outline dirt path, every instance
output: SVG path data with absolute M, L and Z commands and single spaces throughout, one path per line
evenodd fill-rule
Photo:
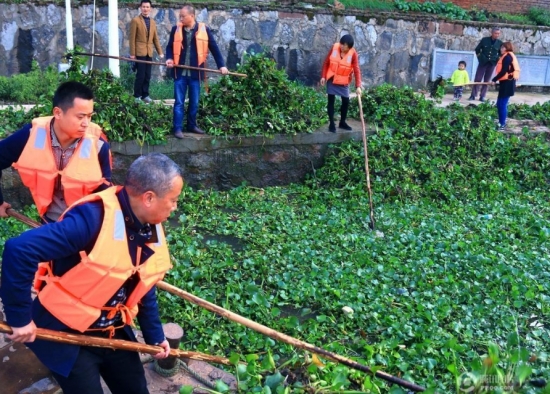
M 537 134 L 540 133 L 550 133 L 550 128 L 542 124 L 542 123 L 531 120 L 519 120 L 508 118 L 507 123 L 507 128 L 506 133 L 522 134 L 524 127 L 528 128 L 529 132 Z M 550 95 L 539 93 L 516 92 L 516 94 L 510 98 L 509 104 L 527 104 L 531 106 L 538 103 L 542 104 L 550 100 Z M 460 105 L 464 106 L 481 104 L 480 100 L 468 101 L 470 91 L 468 90 L 464 92 L 463 98 L 459 102 Z M 447 93 L 439 104 L 435 104 L 438 106 L 445 107 L 455 102 L 452 93 Z M 492 105 L 495 105 L 498 93 L 494 88 L 490 87 L 486 97 Z

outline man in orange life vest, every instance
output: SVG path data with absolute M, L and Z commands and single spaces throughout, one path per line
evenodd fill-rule
M 147 394 L 148 390 L 143 368 L 138 353 L 35 340 L 36 327 L 136 341 L 131 325 L 133 318 L 137 317 L 146 343 L 160 346 L 164 349 L 156 354 L 155 358 L 166 358 L 171 348 L 164 336 L 158 310 L 155 285 L 171 266 L 169 252 L 161 224 L 176 209 L 183 182 L 180 168 L 165 155 L 155 153 L 139 157 L 131 164 L 123 187 L 115 186 L 83 198 L 69 208 L 57 222 L 28 231 L 7 241 L 4 248 L 0 290 L 7 322 L 14 332 L 7 337 L 17 342 L 24 342 L 51 371 L 65 394 L 102 394 L 100 375 L 114 394 Z M 32 301 L 30 290 L 33 280 L 38 296 Z
M 38 211 L 44 222 L 55 222 L 69 205 L 88 194 L 107 188 L 111 183 L 111 167 L 109 146 L 99 126 L 90 121 L 93 114 L 94 98 L 92 91 L 80 82 L 69 81 L 60 85 L 53 96 L 53 116 L 36 118 L 29 124 L 0 142 L 0 171 L 13 165 L 18 171 L 24 185 L 29 188 Z M 7 217 L 6 210 L 12 206 L 4 200 L 0 189 L 0 217 Z
M 221 52 L 210 29 L 203 23 L 197 23 L 195 19 L 195 8 L 190 5 L 184 5 L 180 11 L 180 23 L 172 27 L 168 44 L 166 48 L 166 67 L 172 68 L 176 65 L 184 65 L 205 68 L 205 63 L 210 50 L 218 67 L 222 74 L 228 74 Z M 171 74 L 175 77 L 174 88 L 175 101 L 173 109 L 173 130 L 176 138 L 183 138 L 184 101 L 189 90 L 189 101 L 186 125 L 187 131 L 204 135 L 204 131 L 197 126 L 196 117 L 198 111 L 200 88 L 200 80 L 204 78 L 205 73 L 201 71 L 178 68 L 174 68 Z

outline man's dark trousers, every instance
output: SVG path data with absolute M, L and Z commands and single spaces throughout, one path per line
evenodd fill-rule
M 492 64 L 491 62 L 488 62 L 483 65 L 478 65 L 474 81 L 477 82 L 488 82 L 491 80 L 496 64 Z M 481 85 L 480 99 L 484 99 L 486 95 L 488 89 L 488 85 Z M 476 98 L 480 85 L 474 85 L 472 91 L 470 98 Z
M 145 98 L 149 96 L 149 85 L 151 77 L 151 73 L 152 65 L 143 63 L 136 62 L 136 76 L 134 86 L 134 97 L 139 98 Z M 136 56 L 136 60 L 141 60 L 152 61 L 152 58 L 148 56 Z

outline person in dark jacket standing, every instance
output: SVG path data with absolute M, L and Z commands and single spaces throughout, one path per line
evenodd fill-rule
M 500 51 L 502 55 L 496 66 L 496 75 L 492 80 L 493 84 L 499 81 L 499 92 L 496 104 L 499 120 L 498 130 L 503 131 L 505 130 L 507 117 L 507 107 L 509 98 L 515 94 L 516 83 L 520 76 L 520 68 L 519 63 L 514 53 L 512 42 L 506 42 L 502 44 Z
M 139 60 L 152 61 L 153 51 L 153 43 L 161 60 L 164 56 L 160 44 L 155 21 L 150 16 L 152 5 L 151 0 L 142 0 L 140 4 L 140 15 L 132 19 L 130 26 L 129 42 L 130 50 L 130 58 Z M 136 76 L 134 86 L 134 96 L 136 101 L 142 101 L 146 103 L 153 102 L 149 95 L 149 87 L 152 65 L 148 64 L 136 62 Z
M 71 206 L 59 221 L 27 231 L 7 241 L 4 248 L 0 291 L 7 321 L 14 333 L 6 336 L 15 342 L 26 343 L 44 365 L 50 369 L 65 394 L 102 394 L 100 375 L 113 394 L 149 394 L 147 383 L 139 354 L 131 351 L 106 349 L 40 340 L 36 340 L 37 327 L 66 332 L 80 332 L 85 335 L 136 341 L 131 325 L 135 316 L 138 320 L 145 342 L 163 348 L 154 357 L 158 359 L 168 357 L 170 346 L 164 335 L 158 309 L 155 285 L 171 267 L 170 256 L 161 223 L 176 209 L 183 184 L 181 169 L 165 155 L 154 153 L 138 158 L 131 164 L 123 187 L 116 186 L 88 196 Z M 39 295 L 33 300 L 31 294 L 32 282 Z
M 224 59 L 211 31 L 205 24 L 196 22 L 195 17 L 195 8 L 187 3 L 180 11 L 180 23 L 172 27 L 170 37 L 166 49 L 166 67 L 173 68 L 172 73 L 175 79 L 174 86 L 175 103 L 173 109 L 173 130 L 176 138 L 183 138 L 184 104 L 187 92 L 189 92 L 189 102 L 187 114 L 186 130 L 193 133 L 204 134 L 203 130 L 198 127 L 196 117 L 198 111 L 200 88 L 200 81 L 204 78 L 205 72 L 201 71 L 179 68 L 174 68 L 174 65 L 183 65 L 204 68 L 208 52 L 212 54 L 217 65 L 222 74 L 228 74 L 228 70 L 225 66 Z
M 475 52 L 479 62 L 474 79 L 475 82 L 488 82 L 490 81 L 500 55 L 500 48 L 502 44 L 502 41 L 498 39 L 501 33 L 500 28 L 496 27 L 492 29 L 491 37 L 483 37 L 475 49 Z M 481 86 L 480 101 L 484 103 L 488 87 L 487 85 Z M 474 100 L 478 93 L 479 85 L 474 85 L 471 95 L 469 98 L 470 102 Z

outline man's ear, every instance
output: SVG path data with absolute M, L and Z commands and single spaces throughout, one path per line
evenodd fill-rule
M 53 115 L 55 119 L 60 119 L 63 114 L 63 110 L 62 109 L 58 107 L 54 107 L 53 110 Z
M 146 191 L 142 196 L 142 200 L 145 205 L 145 206 L 150 207 L 156 196 L 154 192 L 150 191 Z

